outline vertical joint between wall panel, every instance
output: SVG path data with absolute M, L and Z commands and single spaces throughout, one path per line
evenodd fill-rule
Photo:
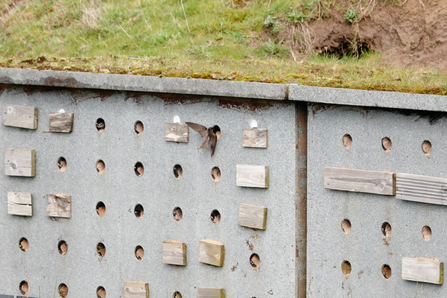
M 296 258 L 297 293 L 299 298 L 306 298 L 307 252 L 307 171 L 307 126 L 308 122 L 307 103 L 303 102 L 297 102 L 296 105 L 296 185 Z

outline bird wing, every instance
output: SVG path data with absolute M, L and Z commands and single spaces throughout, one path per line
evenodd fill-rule
M 216 146 L 217 140 L 217 136 L 215 135 L 211 135 L 210 138 L 211 155 L 212 156 L 214 155 L 214 153 Z
M 198 124 L 190 122 L 185 122 L 187 125 L 200 134 L 203 138 L 208 136 L 208 130 L 205 126 Z

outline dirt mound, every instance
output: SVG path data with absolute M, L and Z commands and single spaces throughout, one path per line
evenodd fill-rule
M 341 56 L 348 53 L 354 53 L 369 49 L 381 52 L 385 60 L 392 66 L 423 66 L 447 70 L 447 1 L 415 0 L 406 0 L 399 5 L 378 1 L 371 13 L 359 21 L 351 23 L 344 19 L 343 12 L 332 10 L 321 19 L 311 21 L 305 25 L 300 24 L 289 30 L 284 36 L 290 40 L 290 31 L 299 31 L 301 35 L 305 37 L 305 42 L 293 42 L 292 48 L 300 52 L 307 51 L 336 54 Z

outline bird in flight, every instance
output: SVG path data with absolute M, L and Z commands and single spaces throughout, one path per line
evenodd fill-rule
M 202 145 L 198 148 L 201 148 L 207 150 L 208 148 L 208 139 L 210 144 L 211 150 L 211 156 L 213 156 L 216 148 L 217 141 L 220 137 L 221 133 L 219 126 L 215 125 L 211 127 L 207 128 L 205 126 L 198 124 L 190 122 L 185 122 L 187 125 L 200 134 L 200 135 L 203 139 Z

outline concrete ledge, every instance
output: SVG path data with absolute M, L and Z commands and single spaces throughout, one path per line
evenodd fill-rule
M 392 92 L 360 90 L 322 87 L 317 87 L 298 85 L 289 85 L 289 100 L 331 104 L 359 106 L 418 110 L 445 112 L 447 111 L 447 97 L 439 95 L 430 95 Z
M 47 86 L 75 88 L 98 89 L 128 91 L 136 91 L 156 93 L 162 93 L 217 96 L 260 99 L 281 100 L 286 100 L 288 86 L 280 84 L 252 83 L 246 82 L 177 78 L 145 76 L 131 75 L 103 74 L 63 71 L 39 70 L 29 69 L 0 68 L 0 84 Z
M 0 84 L 26 85 L 109 90 L 131 91 L 193 95 L 230 97 L 272 100 L 285 100 L 344 105 L 432 111 L 447 112 L 447 97 L 438 95 L 428 95 L 391 92 L 358 90 L 335 88 L 304 86 L 293 84 L 288 85 L 278 84 L 240 82 L 236 81 L 225 81 L 147 76 L 87 73 L 79 72 L 24 69 L 0 68 Z

